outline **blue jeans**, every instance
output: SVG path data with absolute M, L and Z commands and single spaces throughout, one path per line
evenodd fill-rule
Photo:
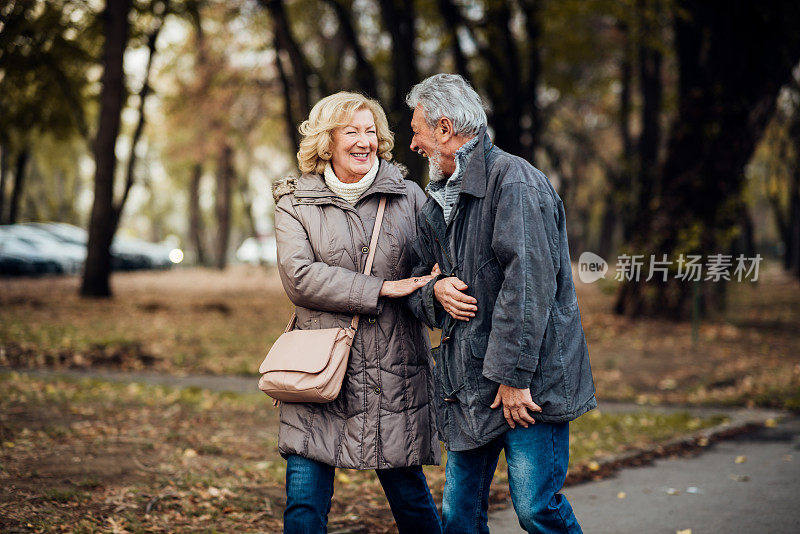
M 508 467 L 508 476 L 512 502 L 522 528 L 530 533 L 582 533 L 581 529 L 566 498 L 559 492 L 566 478 L 569 453 L 569 423 L 554 424 L 538 422 L 526 428 L 519 426 L 506 432 L 485 445 L 473 450 L 448 452 L 443 503 L 443 529 L 445 534 L 488 534 L 488 503 L 489 489 L 498 461 L 500 452 L 504 449 Z
M 287 503 L 284 513 L 284 534 L 314 534 L 327 532 L 327 521 L 334 489 L 334 467 L 320 462 L 297 455 L 289 455 L 287 459 L 286 482 Z M 441 525 L 438 513 L 421 466 L 387 469 L 377 469 L 376 473 L 385 493 L 400 534 L 409 533 L 441 534 Z

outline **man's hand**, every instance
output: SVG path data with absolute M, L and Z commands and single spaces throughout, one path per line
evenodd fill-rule
M 477 300 L 473 297 L 463 293 L 468 287 L 463 281 L 456 277 L 448 277 L 438 280 L 434 285 L 434 290 L 435 296 L 447 313 L 457 320 L 467 321 L 471 318 L 475 316 Z
M 527 410 L 529 409 L 535 412 L 542 412 L 541 408 L 533 401 L 529 389 L 525 388 L 519 389 L 502 384 L 499 387 L 498 392 L 491 406 L 492 409 L 499 407 L 502 403 L 504 416 L 512 430 L 518 423 L 525 428 L 536 422 Z

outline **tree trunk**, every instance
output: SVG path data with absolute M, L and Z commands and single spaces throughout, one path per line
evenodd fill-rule
M 208 265 L 208 259 L 204 239 L 203 217 L 200 205 L 200 187 L 203 175 L 203 163 L 197 162 L 193 166 L 189 183 L 189 237 L 190 245 L 195 255 L 195 261 L 197 265 L 204 266 Z M 208 91 L 207 46 L 201 18 L 200 5 L 195 3 L 189 3 L 187 7 L 195 31 L 196 51 L 196 70 L 203 81 L 202 91 Z
M 794 276 L 800 279 L 800 156 L 797 156 L 793 173 L 793 180 L 790 188 L 788 225 L 787 239 L 785 240 L 786 252 L 786 268 Z
M 19 215 L 23 194 L 28 163 L 30 156 L 30 150 L 28 146 L 24 146 L 17 155 L 15 166 L 14 181 L 14 185 L 10 201 L 7 224 L 14 224 L 18 222 Z
M 495 131 L 495 141 L 498 146 L 512 154 L 518 155 L 522 153 L 520 113 L 520 103 L 530 98 L 530 91 L 521 89 L 519 55 L 511 28 L 511 8 L 507 0 L 493 0 L 487 4 L 485 34 L 489 46 L 481 48 L 489 71 L 486 87 L 492 106 L 491 121 Z
M 678 253 L 702 255 L 704 263 L 710 255 L 729 251 L 731 230 L 739 223 L 736 205 L 741 199 L 744 181 L 744 168 L 774 111 L 778 92 L 790 79 L 792 70 L 800 57 L 800 34 L 796 30 L 800 17 L 800 4 L 790 1 L 763 3 L 755 0 L 737 3 L 736 9 L 728 9 L 723 1 L 693 2 L 687 0 L 677 4 L 680 15 L 675 15 L 675 37 L 679 69 L 678 114 L 667 143 L 667 155 L 659 173 L 661 189 L 656 210 L 640 230 L 633 248 L 643 254 L 667 254 L 669 260 L 676 261 Z M 685 318 L 689 311 L 691 285 L 673 277 L 665 283 L 649 282 L 653 290 L 644 291 L 644 281 L 624 284 L 617 308 L 626 313 L 635 313 L 637 299 L 642 302 L 641 313 Z M 712 291 L 711 282 L 704 282 L 700 289 L 704 300 Z M 630 302 L 621 297 L 627 292 Z
M 794 164 L 789 189 L 788 208 L 785 220 L 784 242 L 785 246 L 785 254 L 784 263 L 786 270 L 800 280 L 800 155 L 795 151 Z M 796 151 L 800 144 L 800 104 L 797 100 L 800 96 L 800 80 L 795 78 L 793 88 L 795 105 L 790 119 L 788 133 L 789 139 Z
M 233 150 L 227 143 L 223 148 L 219 158 L 217 177 L 218 183 L 216 201 L 216 209 L 218 228 L 216 245 L 216 267 L 221 270 L 225 268 L 227 264 L 227 255 L 229 244 L 231 212 L 231 202 L 232 198 L 231 194 L 234 177 L 233 158 Z
M 8 145 L 3 144 L 0 148 L 0 225 L 5 221 L 4 216 L 5 201 L 8 164 Z
M 156 43 L 166 15 L 166 11 L 169 7 L 169 2 L 165 2 L 164 12 L 157 23 L 155 28 L 148 37 L 148 59 L 146 64 L 143 84 L 139 93 L 139 99 L 138 120 L 132 137 L 130 153 L 128 163 L 126 168 L 125 183 L 122 197 L 117 207 L 117 219 L 119 219 L 123 208 L 127 200 L 131 188 L 134 182 L 134 172 L 137 159 L 136 148 L 139 142 L 146 123 L 146 102 L 148 97 L 151 92 L 150 79 L 154 56 L 156 52 Z
M 417 67 L 415 61 L 415 35 L 414 26 L 415 14 L 412 3 L 408 3 L 397 0 L 380 0 L 381 15 L 384 27 L 391 37 L 392 94 L 390 100 L 390 107 L 387 113 L 391 129 L 395 134 L 395 142 L 394 153 L 395 159 L 404 164 L 409 170 L 409 178 L 420 184 L 424 183 L 423 169 L 425 164 L 421 158 L 410 151 L 411 133 L 410 125 L 413 112 L 405 103 L 405 96 L 412 86 L 419 81 Z
M 444 21 L 450 43 L 450 48 L 456 72 L 467 80 L 471 80 L 466 58 L 460 43 L 458 35 L 458 30 L 462 22 L 462 18 L 458 6 L 451 0 L 438 0 L 438 7 Z
M 361 91 L 372 98 L 379 99 L 377 84 L 377 78 L 373 66 L 367 59 L 363 49 L 358 40 L 351 14 L 352 10 L 352 4 L 345 5 L 341 0 L 326 0 L 326 3 L 331 6 L 338 18 L 341 33 L 346 42 L 348 47 L 352 50 L 356 64 L 354 74 L 356 84 Z
M 631 174 L 633 167 L 633 142 L 630 126 L 632 77 L 633 71 L 630 32 L 626 23 L 620 21 L 618 28 L 623 38 L 624 42 L 620 67 L 620 76 L 621 86 L 618 116 L 619 135 L 622 142 L 622 155 L 616 169 L 608 173 L 609 190 L 606 199 L 601 229 L 598 255 L 608 260 L 610 255 L 617 249 L 614 237 L 621 222 L 623 231 L 623 238 L 626 242 L 630 237 L 627 233 L 630 226 L 626 219 L 627 208 L 630 204 L 630 194 Z
M 100 100 L 99 124 L 94 148 L 95 156 L 95 177 L 94 198 L 89 228 L 89 238 L 87 248 L 87 256 L 80 295 L 91 297 L 111 297 L 110 283 L 111 261 L 110 248 L 118 222 L 113 196 L 116 161 L 115 149 L 125 96 L 123 62 L 123 57 L 128 41 L 130 0 L 108 0 L 103 15 L 105 41 L 104 50 L 104 67 Z
M 742 199 L 740 210 L 740 232 L 733 250 L 735 254 L 743 254 L 747 257 L 754 257 L 757 252 L 755 241 L 755 234 L 753 220 L 748 207 L 747 202 Z
M 202 265 L 207 265 L 207 260 L 202 237 L 202 216 L 200 207 L 199 196 L 200 185 L 203 172 L 202 165 L 198 163 L 194 166 L 190 182 L 189 199 L 189 234 L 190 242 L 195 254 L 197 264 Z
M 238 189 L 242 204 L 242 209 L 247 226 L 251 236 L 258 237 L 258 230 L 255 218 L 253 214 L 253 196 L 251 192 L 249 181 L 245 178 L 245 179 L 240 180 Z
M 299 150 L 299 141 L 300 143 L 299 133 L 297 128 L 298 124 L 294 116 L 293 109 L 292 89 L 291 84 L 285 70 L 279 47 L 276 41 L 275 46 L 275 61 L 281 84 L 284 101 L 284 116 L 287 132 L 291 140 L 293 149 L 295 153 Z
M 641 118 L 642 129 L 638 144 L 638 197 L 634 209 L 633 228 L 628 229 L 628 235 L 643 225 L 643 221 L 649 218 L 653 199 L 658 190 L 656 182 L 658 178 L 658 153 L 661 141 L 659 126 L 662 102 L 661 52 L 647 42 L 653 39 L 652 33 L 654 29 L 649 21 L 653 18 L 653 11 L 657 12 L 659 8 L 658 2 L 638 1 L 637 5 L 640 23 L 638 48 L 640 85 L 642 103 Z
M 522 90 L 526 96 L 523 100 L 524 104 L 522 111 L 529 122 L 527 126 L 523 124 L 523 129 L 521 139 L 522 151 L 519 155 L 530 162 L 535 163 L 536 151 L 540 144 L 543 126 L 541 113 L 538 106 L 538 90 L 541 74 L 541 47 L 539 46 L 542 28 L 541 13 L 541 0 L 523 0 L 521 4 L 525 17 L 526 39 L 530 48 L 528 60 L 528 75 Z
M 276 55 L 284 50 L 288 55 L 292 69 L 293 92 L 297 95 L 298 109 L 298 114 L 303 117 L 307 116 L 311 108 L 311 100 L 309 82 L 311 70 L 303 53 L 292 34 L 290 25 L 285 12 L 285 6 L 283 0 L 260 0 L 261 4 L 267 9 L 273 20 L 276 50 Z

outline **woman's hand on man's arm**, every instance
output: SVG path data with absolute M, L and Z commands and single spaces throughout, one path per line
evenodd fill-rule
M 412 293 L 418 289 L 424 286 L 440 274 L 440 270 L 438 264 L 436 264 L 429 275 L 415 277 L 392 281 L 384 281 L 380 290 L 379 297 L 399 298 L 404 297 Z

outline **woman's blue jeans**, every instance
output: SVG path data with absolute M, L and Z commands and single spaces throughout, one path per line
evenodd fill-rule
M 327 532 L 327 521 L 334 489 L 334 467 L 320 462 L 297 455 L 289 455 L 287 459 L 286 482 L 287 503 L 284 513 L 284 534 L 315 534 Z M 376 473 L 385 493 L 400 534 L 411 533 L 441 533 L 441 525 L 438 513 L 421 466 L 387 469 L 377 469 Z
M 446 466 L 446 479 L 443 502 L 443 530 L 445 534 L 488 534 L 488 503 L 489 489 L 498 461 L 500 452 L 504 449 L 508 467 L 509 484 L 512 502 L 522 528 L 531 533 L 582 533 L 581 529 L 566 498 L 560 492 L 566 477 L 569 454 L 569 423 L 554 424 L 537 422 L 527 428 L 518 426 L 479 448 L 466 451 L 449 451 Z

